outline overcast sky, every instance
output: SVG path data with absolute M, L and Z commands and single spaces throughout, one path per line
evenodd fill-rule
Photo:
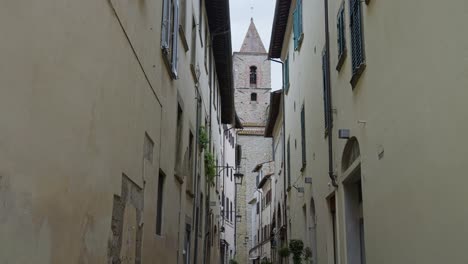
M 270 41 L 273 18 L 276 0 L 230 0 L 231 22 L 232 46 L 234 52 L 239 51 L 245 36 L 252 17 L 265 47 L 268 51 Z M 281 65 L 272 61 L 272 86 L 273 90 L 281 89 Z

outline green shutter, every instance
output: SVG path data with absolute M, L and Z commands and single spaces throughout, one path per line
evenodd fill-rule
M 293 24 L 294 44 L 294 49 L 297 50 L 299 46 L 301 39 L 303 31 L 302 13 L 302 0 L 298 0 L 296 4 L 296 7 L 293 13 Z
M 296 8 L 293 13 L 293 26 L 294 44 L 294 49 L 297 49 L 299 41 L 298 42 L 299 38 L 298 33 L 299 32 L 298 23 L 298 9 Z
M 303 106 L 301 112 L 301 138 L 302 156 L 302 164 L 304 168 L 306 164 L 306 137 L 305 118 L 305 106 Z
M 352 62 L 352 67 L 353 75 L 357 73 L 361 65 L 364 63 L 365 59 L 363 43 L 362 17 L 361 2 L 358 0 L 350 0 L 350 22 L 351 40 Z
M 288 92 L 290 84 L 289 83 L 289 56 L 287 56 L 285 61 L 283 65 L 283 88 L 286 94 Z

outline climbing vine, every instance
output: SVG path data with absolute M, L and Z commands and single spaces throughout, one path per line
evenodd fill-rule
M 204 153 L 205 169 L 205 173 L 207 178 L 207 182 L 212 185 L 214 185 L 215 182 L 214 181 L 216 174 L 216 169 L 215 160 L 212 153 L 208 151 Z

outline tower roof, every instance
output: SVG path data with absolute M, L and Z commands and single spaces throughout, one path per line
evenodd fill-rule
M 246 52 L 263 53 L 267 53 L 254 23 L 253 18 L 251 18 L 251 20 L 250 25 L 243 42 L 240 52 Z

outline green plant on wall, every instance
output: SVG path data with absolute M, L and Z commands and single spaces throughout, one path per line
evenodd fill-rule
M 261 264 L 272 264 L 272 263 L 268 258 L 264 258 L 261 262 Z
M 238 262 L 236 260 L 232 259 L 229 261 L 229 264 L 238 264 Z
M 310 247 L 306 247 L 304 250 L 304 259 L 306 262 L 307 263 L 312 257 L 312 249 L 311 251 Z
M 205 169 L 205 173 L 209 184 L 214 185 L 214 181 L 216 174 L 216 169 L 215 160 L 212 153 L 208 151 L 204 153 Z
M 203 151 L 207 147 L 209 142 L 209 138 L 206 130 L 204 126 L 201 126 L 199 130 L 199 137 L 200 151 Z
M 290 253 L 289 248 L 287 247 L 282 247 L 278 252 L 280 257 L 282 258 L 286 258 L 289 257 Z
M 293 263 L 296 264 L 301 264 L 302 262 L 302 257 L 304 248 L 304 244 L 302 240 L 298 240 L 292 239 L 294 240 L 290 240 L 289 247 L 291 254 L 292 252 L 293 258 Z

